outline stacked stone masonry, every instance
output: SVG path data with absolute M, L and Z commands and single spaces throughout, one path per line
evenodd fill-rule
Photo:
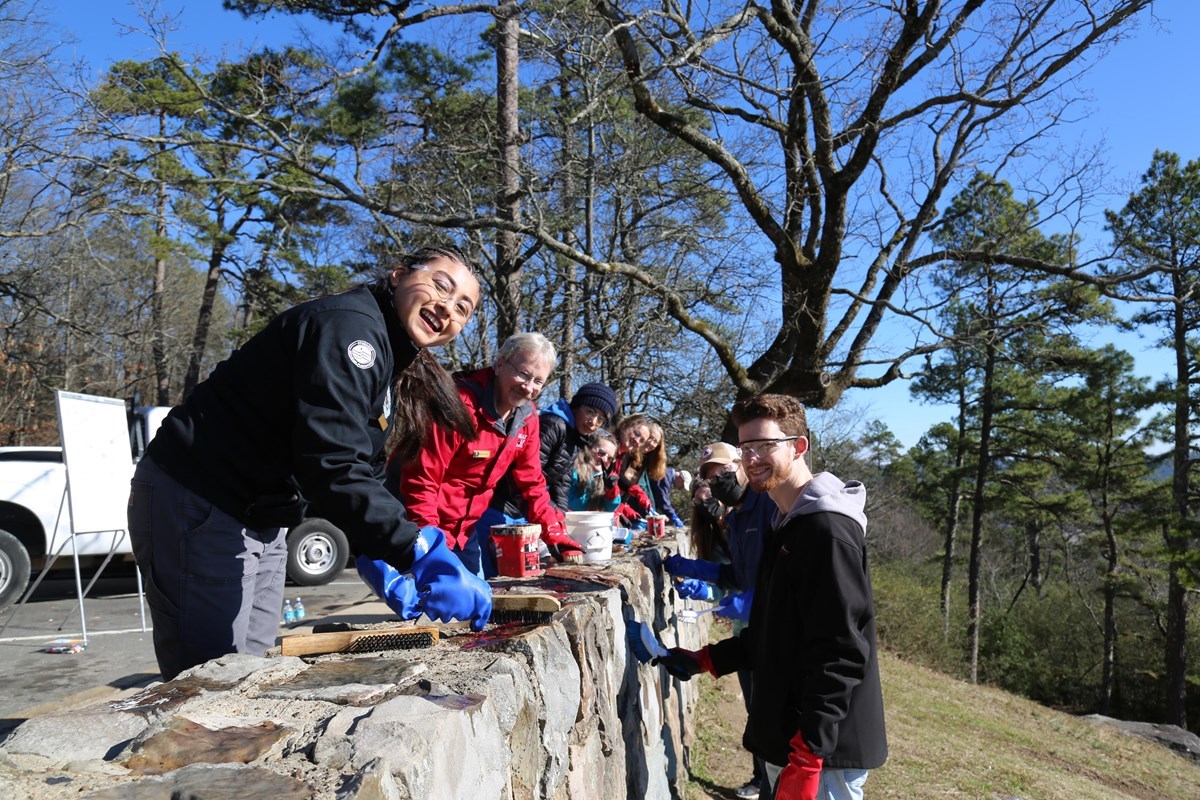
M 433 647 L 313 658 L 235 655 L 217 659 L 119 700 L 37 716 L 25 721 L 0 744 L 0 797 L 45 800 L 68 797 L 101 800 L 302 798 L 350 800 L 584 800 L 624 798 L 668 799 L 682 795 L 696 686 L 671 679 L 662 668 L 638 662 L 627 643 L 627 624 L 633 621 L 647 622 L 667 646 L 699 647 L 707 636 L 706 624 L 679 623 L 674 610 L 678 599 L 661 569 L 661 559 L 678 545 L 671 538 L 647 542 L 605 564 L 551 567 L 544 577 L 498 582 L 504 589 L 551 591 L 562 597 L 562 608 L 549 623 L 487 630 L 479 635 L 451 625 Z

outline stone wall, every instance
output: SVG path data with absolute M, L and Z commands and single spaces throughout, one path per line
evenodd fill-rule
M 652 542 L 602 565 L 552 567 L 543 578 L 496 582 L 503 589 L 553 591 L 564 604 L 547 624 L 490 628 L 480 635 L 449 625 L 434 647 L 314 658 L 230 656 L 213 661 L 123 699 L 27 719 L 0 746 L 0 797 L 126 799 L 186 797 L 211 798 L 380 798 L 503 800 L 679 797 L 685 779 L 690 713 L 695 701 L 696 684 L 675 682 L 660 668 L 639 663 L 627 645 L 626 626 L 631 619 L 649 623 L 667 646 L 699 647 L 708 632 L 704 624 L 679 624 L 674 612 L 676 596 L 665 581 L 660 562 L 677 544 L 670 539 Z M 389 615 L 381 602 L 353 611 L 362 620 L 382 621 Z

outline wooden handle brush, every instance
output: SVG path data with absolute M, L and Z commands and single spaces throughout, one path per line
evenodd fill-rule
M 386 628 L 363 630 L 354 630 L 294 635 L 285 637 L 281 641 L 281 654 L 285 656 L 307 656 L 334 653 L 354 653 L 404 649 L 416 649 L 430 647 L 438 641 L 439 629 L 432 626 L 397 626 Z
M 492 600 L 492 611 L 488 624 L 518 623 L 523 624 L 542 624 L 550 622 L 554 614 L 561 609 L 561 602 L 551 594 L 506 593 L 494 593 Z

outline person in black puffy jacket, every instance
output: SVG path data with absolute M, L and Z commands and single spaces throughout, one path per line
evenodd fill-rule
M 612 389 L 601 383 L 587 383 L 580 387 L 568 405 L 562 398 L 541 414 L 541 458 L 543 470 L 554 504 L 564 512 L 568 510 L 568 496 L 574 459 L 577 452 L 587 446 L 587 437 L 604 427 L 617 411 L 617 399 Z
M 574 461 L 576 453 L 587 446 L 589 436 L 604 427 L 615 414 L 618 406 L 615 392 L 603 383 L 594 382 L 585 384 L 576 391 L 570 402 L 560 399 L 539 414 L 541 444 L 540 449 L 541 465 L 553 505 L 563 514 L 569 510 L 569 492 Z M 512 520 L 527 518 L 524 500 L 511 481 L 506 478 L 493 497 L 491 507 Z

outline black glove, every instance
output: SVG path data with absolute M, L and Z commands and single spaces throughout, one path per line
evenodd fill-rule
M 674 677 L 680 680 L 689 680 L 703 670 L 715 675 L 707 646 L 698 651 L 691 651 L 680 648 L 671 648 L 668 655 L 655 658 L 651 663 L 655 665 L 661 665 Z

